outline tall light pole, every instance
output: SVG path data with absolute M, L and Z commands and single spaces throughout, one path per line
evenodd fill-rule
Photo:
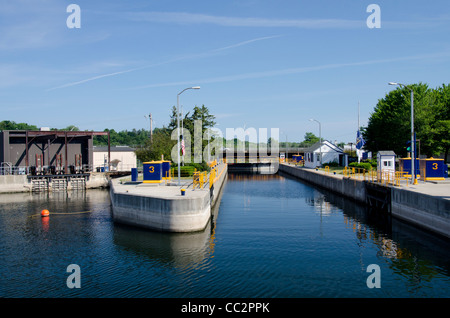
M 416 157 L 415 149 L 416 145 L 415 141 L 414 126 L 414 95 L 413 90 L 409 87 L 407 85 L 395 82 L 390 82 L 387 84 L 392 85 L 400 85 L 398 86 L 404 87 L 410 90 L 411 94 L 411 158 L 412 179 L 411 182 L 413 184 L 417 184 L 417 180 L 415 177 L 416 170 L 415 169 L 415 155 Z
M 183 122 L 184 124 L 183 115 L 183 105 L 181 105 L 181 134 L 182 138 L 180 139 L 184 140 L 184 136 L 183 134 L 184 130 L 184 126 Z M 184 152 L 183 153 L 182 159 L 182 163 L 183 167 L 185 165 L 184 163 L 185 159 Z
M 322 167 L 322 153 L 321 149 L 322 145 L 321 130 L 321 123 L 318 121 L 314 119 L 309 119 L 310 121 L 314 121 L 318 123 L 319 125 L 319 134 L 320 146 L 319 151 L 320 149 L 320 164 Z
M 179 95 L 180 95 L 185 91 L 189 89 L 200 89 L 200 86 L 194 86 L 196 87 L 192 87 L 186 88 L 179 93 L 177 95 L 177 129 L 178 133 L 177 134 L 178 138 L 177 142 L 178 156 L 178 186 L 180 186 L 180 123 L 179 114 L 180 116 L 179 109 Z
M 152 118 L 152 114 L 150 112 L 149 116 L 150 126 L 150 139 L 152 142 L 152 122 L 153 122 Z M 145 115 L 144 116 L 147 120 L 147 116 Z

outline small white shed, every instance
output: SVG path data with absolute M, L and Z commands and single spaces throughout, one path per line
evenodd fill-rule
M 378 151 L 377 156 L 377 169 L 379 172 L 383 172 L 388 171 L 395 172 L 395 160 L 396 154 L 392 151 Z
M 318 142 L 309 148 L 306 149 L 304 155 L 304 166 L 310 168 L 314 168 L 318 166 L 325 165 L 328 163 L 336 162 L 341 166 L 348 166 L 348 157 L 346 153 L 341 148 L 334 144 L 326 140 L 322 140 L 322 146 L 320 146 L 320 142 Z M 322 155 L 322 161 L 320 156 Z

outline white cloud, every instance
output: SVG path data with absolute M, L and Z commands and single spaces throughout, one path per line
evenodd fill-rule
M 137 13 L 129 13 L 128 15 L 132 20 L 139 21 L 166 23 L 189 24 L 211 24 L 229 27 L 278 27 L 299 28 L 316 29 L 339 28 L 358 28 L 365 27 L 365 20 L 324 19 L 269 19 L 265 18 L 216 16 L 203 14 L 198 14 L 182 12 L 139 12 Z
M 135 87 L 132 89 L 137 89 L 185 85 L 193 85 L 213 83 L 252 79 L 277 76 L 302 73 L 316 71 L 338 68 L 360 66 L 389 63 L 407 61 L 427 59 L 425 60 L 440 58 L 447 58 L 450 56 L 450 52 L 446 50 L 446 52 L 427 54 L 412 56 L 401 57 L 385 59 L 361 61 L 360 62 L 338 63 L 304 67 L 290 68 L 278 70 L 265 71 L 239 74 L 209 78 L 200 79 L 196 79 L 185 81 L 158 83 Z
M 95 76 L 85 79 L 73 82 L 68 83 L 47 89 L 46 91 L 50 91 L 63 88 L 74 86 L 88 82 L 108 77 L 111 77 L 144 69 L 162 65 L 180 61 L 185 60 L 204 57 L 213 55 L 219 52 L 228 50 L 234 48 L 249 44 L 255 42 L 280 37 L 280 35 L 261 37 L 249 40 L 244 41 L 223 47 L 211 50 L 207 52 L 183 56 L 175 58 L 165 61 L 148 65 L 143 66 L 121 71 L 113 72 Z

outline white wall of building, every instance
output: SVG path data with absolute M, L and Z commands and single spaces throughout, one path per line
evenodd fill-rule
M 304 163 L 305 167 L 312 168 L 316 168 L 314 167 L 320 166 L 320 155 L 322 155 L 322 164 L 325 165 L 328 163 L 335 162 L 339 163 L 339 155 L 344 154 L 341 152 L 339 152 L 334 149 L 336 146 L 333 145 L 333 148 L 328 145 L 328 141 L 323 141 L 322 147 L 318 147 L 312 152 L 305 152 L 304 159 Z M 347 165 L 346 161 L 344 165 Z
M 125 149 L 120 149 L 120 147 L 111 147 L 110 155 L 111 165 L 111 171 L 128 171 L 137 167 L 137 159 L 134 150 L 125 151 Z M 97 167 L 106 167 L 108 164 L 108 151 L 99 151 L 94 148 L 93 155 L 93 171 L 97 171 Z

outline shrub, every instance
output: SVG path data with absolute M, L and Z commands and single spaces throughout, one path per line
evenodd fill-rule
M 339 163 L 335 161 L 334 161 L 332 162 L 331 162 L 323 164 L 323 166 L 336 167 L 340 166 L 339 165 Z
M 372 164 L 367 162 L 362 162 L 360 163 L 354 162 L 349 164 L 349 167 L 361 168 L 366 170 L 367 171 L 373 170 L 372 169 Z
M 180 176 L 183 177 L 187 177 L 192 176 L 195 169 L 195 167 L 191 166 L 180 166 Z M 176 170 L 175 169 L 175 173 L 177 173 L 177 170 Z M 176 168 L 177 169 L 177 166 Z

